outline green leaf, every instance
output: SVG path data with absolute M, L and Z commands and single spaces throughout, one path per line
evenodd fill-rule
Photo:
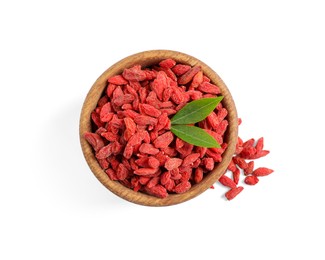
M 184 141 L 185 141 L 196 146 L 202 147 L 213 148 L 220 148 L 220 146 L 213 136 L 209 134 L 204 130 L 200 128 L 195 126 L 181 125 L 172 125 L 171 127 L 171 131 L 178 137 Z
M 223 96 L 218 96 L 220 97 L 212 98 L 204 98 L 193 101 L 184 106 L 184 107 L 175 114 L 171 120 L 171 124 L 175 125 L 184 124 L 191 124 L 199 122 L 205 119 L 215 108 L 218 104 L 223 98 Z

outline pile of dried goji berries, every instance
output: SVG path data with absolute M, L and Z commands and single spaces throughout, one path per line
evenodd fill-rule
M 272 173 L 274 171 L 265 167 L 261 167 L 254 169 L 254 160 L 267 155 L 270 152 L 267 150 L 263 150 L 264 144 L 264 138 L 262 137 L 255 141 L 255 139 L 250 139 L 245 142 L 244 143 L 240 137 L 238 137 L 235 153 L 229 165 L 227 170 L 232 173 L 232 179 L 225 174 L 219 178 L 219 182 L 223 185 L 229 187 L 230 189 L 225 195 L 228 200 L 230 200 L 234 198 L 243 190 L 243 186 L 237 186 L 239 182 L 241 171 L 245 176 L 244 182 L 248 185 L 256 185 L 259 181 L 259 177 L 266 176 Z M 241 119 L 239 119 L 239 126 L 241 123 Z
M 173 59 L 167 59 L 151 67 L 143 68 L 139 65 L 124 69 L 123 73 L 109 78 L 105 92 L 98 102 L 96 109 L 92 113 L 93 131 L 85 133 L 84 137 L 93 147 L 98 162 L 112 180 L 118 181 L 128 188 L 162 198 L 166 197 L 172 193 L 183 193 L 189 190 L 194 183 L 199 183 L 222 159 L 222 154 L 228 145 L 222 140 L 228 124 L 226 117 L 228 113 L 221 102 L 208 117 L 196 125 L 204 129 L 222 146 L 218 148 L 205 148 L 192 145 L 175 136 L 170 130 L 170 118 L 178 111 L 191 101 L 207 97 L 215 97 L 221 94 L 219 87 L 211 83 L 209 78 L 204 75 L 199 65 L 193 67 L 183 64 L 177 64 Z M 245 170 L 247 176 L 245 180 L 247 184 L 257 183 L 257 177 L 265 174 L 265 168 L 253 170 L 254 166 L 252 162 L 246 163 L 245 159 L 255 159 L 268 153 L 263 150 L 263 139 L 253 146 L 255 140 L 243 143 L 239 137 L 235 156 L 228 169 L 233 172 L 233 180 L 225 175 L 219 179 L 221 183 L 231 188 L 225 195 L 229 200 L 235 197 L 243 188 L 238 186 L 239 170 L 236 165 Z

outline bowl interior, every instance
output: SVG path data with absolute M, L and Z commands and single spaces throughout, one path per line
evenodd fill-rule
M 126 57 L 113 65 L 104 72 L 96 81 L 91 88 L 87 95 L 82 108 L 80 119 L 79 132 L 81 145 L 84 156 L 92 172 L 103 185 L 116 195 L 133 203 L 149 206 L 165 206 L 177 204 L 188 200 L 202 193 L 214 184 L 225 171 L 234 153 L 238 134 L 238 122 L 236 108 L 230 92 L 220 77 L 208 66 L 199 60 L 189 55 L 183 53 L 167 50 L 153 50 L 139 53 Z M 96 159 L 92 148 L 84 138 L 84 133 L 91 130 L 91 113 L 96 107 L 98 101 L 104 92 L 107 85 L 107 79 L 112 76 L 122 73 L 124 69 L 139 63 L 143 67 L 150 66 L 159 63 L 162 59 L 172 58 L 179 63 L 191 65 L 191 66 L 200 65 L 205 75 L 210 78 L 212 83 L 217 85 L 220 89 L 221 93 L 224 97 L 222 102 L 224 107 L 228 110 L 227 121 L 228 119 L 228 128 L 224 136 L 224 140 L 229 144 L 223 155 L 223 160 L 210 173 L 205 176 L 201 182 L 192 186 L 190 190 L 182 194 L 171 194 L 166 198 L 162 199 L 139 192 L 135 192 L 116 181 L 112 181 L 102 169 Z

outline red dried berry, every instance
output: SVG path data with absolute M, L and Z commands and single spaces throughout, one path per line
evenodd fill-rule
M 168 195 L 166 188 L 159 184 L 158 184 L 155 186 L 150 188 L 146 187 L 145 186 L 145 190 L 147 193 L 160 198 L 166 198 Z
M 157 148 L 164 148 L 168 147 L 171 142 L 172 142 L 174 138 L 174 134 L 173 136 L 172 132 L 169 131 L 163 134 L 164 135 L 159 136 L 154 140 L 153 145 Z
M 197 72 L 193 78 L 190 88 L 194 88 L 193 89 L 198 87 L 203 81 L 203 73 L 204 72 L 200 71 L 198 73 Z
M 149 125 L 155 125 L 157 124 L 157 120 L 156 118 L 144 115 L 140 115 L 135 118 L 134 117 L 134 122 L 139 125 L 144 125 L 142 126 Z
M 182 165 L 183 167 L 190 166 L 191 166 L 192 163 L 193 165 L 194 161 L 196 161 L 200 156 L 200 154 L 198 153 L 193 153 L 189 155 L 184 158 Z
M 258 183 L 259 181 L 258 177 L 254 175 L 250 175 L 252 176 L 246 176 L 244 180 L 245 183 L 249 185 L 254 185 Z
M 148 158 L 148 166 L 151 168 L 159 168 L 160 164 L 159 160 L 152 156 Z
M 172 69 L 173 72 L 178 76 L 180 76 L 187 72 L 191 69 L 191 66 L 182 64 L 179 64 L 175 65 Z
M 122 74 L 124 78 L 130 81 L 142 81 L 146 79 L 147 77 L 147 73 L 146 75 L 145 71 L 141 70 L 141 66 L 136 65 L 129 69 L 124 69 L 123 73 Z
M 129 82 L 125 79 L 124 79 L 122 75 L 115 75 L 117 76 L 110 77 L 108 80 L 108 82 L 116 85 L 124 85 L 128 83 Z
M 206 170 L 210 171 L 214 169 L 215 163 L 213 159 L 214 158 L 209 157 L 207 158 L 202 159 L 202 166 L 203 164 Z
M 247 159 L 257 159 L 265 156 L 270 153 L 269 152 L 268 150 L 263 150 L 259 152 L 254 154 L 250 155 L 247 156 Z
M 242 169 L 246 169 L 248 166 L 247 162 L 242 158 L 237 156 L 233 157 L 233 159 L 234 163 L 240 167 Z
M 120 163 L 117 169 L 116 174 L 116 175 L 119 180 L 123 180 L 127 178 L 128 174 L 128 170 L 125 166 L 124 164 Z
M 236 188 L 237 185 L 236 184 L 232 179 L 225 175 L 222 175 L 219 179 L 219 181 L 221 184 L 230 188 Z
M 197 183 L 201 182 L 203 178 L 203 169 L 200 167 L 199 167 L 195 169 L 194 176 L 194 182 Z
M 167 172 L 162 173 L 160 179 L 160 183 L 165 186 L 170 180 L 171 176 L 170 172 L 169 171 L 165 171 Z
M 142 176 L 145 176 L 154 174 L 159 170 L 156 168 L 138 168 L 138 169 L 134 171 L 134 174 Z
M 85 132 L 84 137 L 93 148 L 95 152 L 99 151 L 105 145 L 103 139 L 96 133 Z
M 256 152 L 257 154 L 263 150 L 264 144 L 264 138 L 262 137 L 258 139 L 256 145 L 255 144 Z
M 253 175 L 258 176 L 266 176 L 274 172 L 273 170 L 265 167 L 261 167 L 256 169 L 252 172 Z
M 169 171 L 179 167 L 183 162 L 183 160 L 179 158 L 170 158 L 166 160 L 164 167 L 168 170 L 169 170 Z
M 247 166 L 244 170 L 244 174 L 247 175 L 251 174 L 253 172 L 254 168 L 254 161 L 250 161 L 247 165 Z
M 143 143 L 139 148 L 139 150 L 141 153 L 146 154 L 155 155 L 159 153 L 159 149 L 155 148 L 152 144 L 147 143 Z
M 155 117 L 159 117 L 162 113 L 161 111 L 152 106 L 148 104 L 139 104 L 139 109 L 140 113 L 150 116 Z
M 235 198 L 244 188 L 241 186 L 237 186 L 239 187 L 233 188 L 227 192 L 226 191 L 225 197 L 229 200 L 231 200 Z
M 236 172 L 236 168 L 237 168 L 233 160 L 231 160 L 229 164 L 227 169 L 230 171 L 234 172 L 235 170 Z
M 163 68 L 172 68 L 176 65 L 176 61 L 172 59 L 166 59 L 162 61 L 159 63 L 159 67 L 160 66 Z
M 220 91 L 219 87 L 215 85 L 208 82 L 204 82 L 202 83 L 198 86 L 198 90 L 199 90 L 205 93 L 214 94 L 220 94 Z
M 152 177 L 146 185 L 148 188 L 151 188 L 155 186 L 159 183 L 160 177 L 156 176 L 157 177 Z
M 236 169 L 233 173 L 232 171 L 233 177 L 233 179 L 236 184 L 237 185 L 238 185 L 240 177 L 240 171 L 237 167 Z
M 191 68 L 189 69 L 191 70 L 189 70 L 184 74 L 178 78 L 178 84 L 183 85 L 189 83 L 193 78 L 201 69 L 201 67 L 199 66 L 195 66 Z
M 183 193 L 187 191 L 191 188 L 191 183 L 189 181 L 186 181 L 182 182 L 175 186 L 174 191 L 177 193 Z
M 118 178 L 115 171 L 111 168 L 108 168 L 105 172 L 111 180 L 118 180 Z
M 100 149 L 96 154 L 96 158 L 99 159 L 104 159 L 108 157 L 112 154 L 112 144 L 109 144 L 105 146 Z

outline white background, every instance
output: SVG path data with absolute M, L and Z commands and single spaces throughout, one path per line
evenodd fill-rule
M 324 244 L 325 239 L 324 210 L 324 107 L 325 67 L 324 8 L 321 1 L 151 1 L 138 0 L 134 1 L 0 1 L 0 111 L 1 115 L 0 222 L 0 259 L 7 259 L 269 259 L 325 259 Z M 257 161 L 257 165 L 269 167 L 275 170 L 272 175 L 262 178 L 256 187 L 248 187 L 233 201 L 226 201 L 223 196 L 227 189 L 219 185 L 192 200 L 176 206 L 158 208 L 139 206 L 120 199 L 107 190 L 93 175 L 83 157 L 79 143 L 78 126 L 82 103 L 91 85 L 104 70 L 119 60 L 131 54 L 152 49 L 170 49 L 193 55 L 211 66 L 223 79 L 232 93 L 243 122 L 239 129 L 242 139 L 265 137 L 265 148 L 271 151 L 270 155 Z

